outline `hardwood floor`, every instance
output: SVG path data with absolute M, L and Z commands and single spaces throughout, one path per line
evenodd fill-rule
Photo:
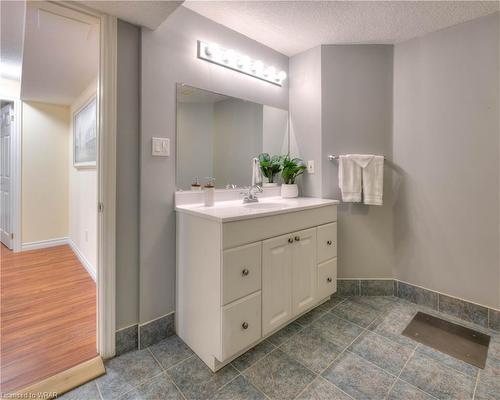
M 96 285 L 69 246 L 59 246 L 45 249 L 14 253 L 1 244 L 0 262 L 0 302 L 0 392 L 10 392 L 46 378 L 96 356 Z

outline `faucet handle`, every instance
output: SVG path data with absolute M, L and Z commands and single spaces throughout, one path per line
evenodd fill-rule
M 263 190 L 262 186 L 258 185 L 255 185 L 255 187 L 260 194 L 261 192 L 262 194 Z

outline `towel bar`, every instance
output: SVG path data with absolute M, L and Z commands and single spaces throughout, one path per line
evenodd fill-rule
M 337 155 L 328 155 L 328 160 L 330 161 L 334 161 L 339 159 L 339 156 Z M 383 156 L 384 158 L 386 157 L 384 156 Z

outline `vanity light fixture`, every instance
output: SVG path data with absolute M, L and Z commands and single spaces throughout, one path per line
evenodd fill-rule
M 231 49 L 225 49 L 214 43 L 207 43 L 202 41 L 198 41 L 198 58 L 254 77 L 282 87 L 283 82 L 287 77 L 286 71 L 280 71 L 278 72 L 274 66 L 266 65 L 260 60 L 253 60 L 246 55 L 237 53 L 237 52 Z

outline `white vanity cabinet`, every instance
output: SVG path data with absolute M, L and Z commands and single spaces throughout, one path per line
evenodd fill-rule
M 228 209 L 217 210 L 199 206 L 177 207 L 177 260 L 176 305 L 176 332 L 214 372 L 268 336 L 327 299 L 336 289 L 336 201 L 311 199 L 301 201 L 294 199 L 301 207 L 291 207 L 272 212 L 249 212 L 243 209 L 242 214 L 228 215 Z

